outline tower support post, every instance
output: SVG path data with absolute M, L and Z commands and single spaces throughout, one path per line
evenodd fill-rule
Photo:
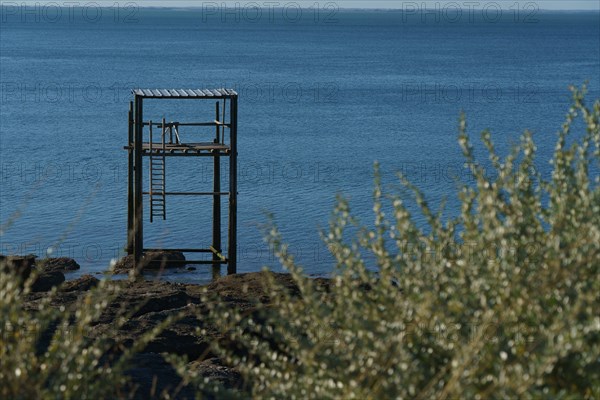
M 134 99 L 135 112 L 134 147 L 134 235 L 133 245 L 134 261 L 134 268 L 141 268 L 141 262 L 143 251 L 143 208 L 142 189 L 143 191 L 142 179 L 143 159 L 142 161 L 143 131 L 143 100 L 140 96 L 136 95 Z
M 228 238 L 228 259 L 227 270 L 228 274 L 235 274 L 237 271 L 237 112 L 238 108 L 237 99 L 237 95 L 231 98 L 231 102 L 230 151 L 229 189 L 229 215 Z

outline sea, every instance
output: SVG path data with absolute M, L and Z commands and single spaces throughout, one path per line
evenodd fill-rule
M 238 147 L 238 273 L 283 268 L 264 239 L 270 221 L 278 226 L 296 261 L 310 275 L 328 275 L 335 265 L 320 236 L 326 234 L 337 196 L 345 197 L 360 224 L 373 225 L 374 164 L 379 162 L 385 191 L 411 197 L 400 185 L 395 172 L 401 172 L 420 188 L 434 210 L 446 201 L 444 217 L 451 218 L 459 211 L 456 190 L 471 179 L 457 141 L 459 117 L 464 112 L 477 157 L 487 159 L 479 134 L 489 128 L 499 154 L 506 154 L 526 130 L 532 131 L 537 145 L 537 168 L 547 177 L 558 131 L 571 103 L 570 86 L 587 84 L 589 104 L 600 97 L 600 17 L 598 12 L 561 12 L 540 10 L 523 1 L 509 9 L 360 10 L 342 9 L 333 2 L 317 3 L 306 9 L 289 2 L 279 8 L 265 3 L 243 3 L 227 8 L 213 1 L 196 8 L 143 8 L 132 2 L 99 8 L 96 3 L 30 5 L 2 2 L 0 19 L 0 253 L 76 258 L 82 268 L 67 277 L 100 273 L 122 255 L 126 240 L 127 197 L 127 114 L 132 88 L 230 88 L 239 92 Z M 151 222 L 145 217 L 145 247 L 209 247 L 211 236 L 212 198 L 181 196 L 167 199 L 167 219 Z M 202 191 L 211 189 L 212 167 L 209 158 L 167 158 L 167 190 L 172 191 Z M 144 116 L 148 119 L 182 121 L 213 120 L 214 102 L 175 103 L 154 101 Z M 182 282 L 209 282 L 211 267 L 199 266 L 194 270 L 176 270 L 165 273 L 162 278 Z M 191 129 L 181 131 L 182 140 L 204 134 Z M 227 166 L 223 165 L 223 186 L 227 185 Z M 414 217 L 421 225 L 424 221 L 415 208 Z M 222 227 L 227 226 L 225 200 Z

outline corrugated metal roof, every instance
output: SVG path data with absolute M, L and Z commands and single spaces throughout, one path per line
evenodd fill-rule
M 132 89 L 132 94 L 146 98 L 207 98 L 216 97 L 220 98 L 237 96 L 237 93 L 231 89 L 157 89 L 141 89 Z

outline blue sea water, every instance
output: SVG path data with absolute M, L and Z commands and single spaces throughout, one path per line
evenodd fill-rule
M 468 179 L 456 138 L 459 113 L 464 110 L 475 142 L 481 130 L 489 128 L 500 152 L 505 153 L 526 128 L 534 132 L 538 147 L 538 168 L 546 175 L 556 136 L 570 102 L 569 86 L 589 81 L 590 99 L 600 97 L 600 19 L 597 12 L 538 12 L 531 17 L 507 12 L 498 20 L 475 13 L 473 18 L 452 19 L 448 15 L 410 16 L 397 11 L 366 10 L 304 10 L 301 15 L 269 14 L 222 14 L 195 9 L 122 8 L 41 10 L 24 13 L 18 9 L 3 8 L 0 25 L 0 216 L 4 229 L 0 253 L 31 253 L 75 257 L 83 266 L 77 274 L 99 272 L 121 254 L 126 238 L 126 166 L 127 111 L 131 88 L 230 87 L 239 91 L 239 272 L 255 271 L 266 265 L 280 268 L 263 241 L 260 226 L 266 222 L 266 212 L 273 213 L 291 249 L 310 274 L 327 274 L 332 265 L 317 230 L 326 227 L 337 193 L 345 195 L 361 221 L 370 224 L 374 161 L 380 161 L 386 184 L 393 186 L 393 171 L 402 170 L 435 204 L 448 195 L 448 215 L 456 214 L 455 175 Z M 169 220 L 145 224 L 147 246 L 204 247 L 210 243 L 210 199 L 176 198 L 167 202 Z M 167 162 L 169 190 L 201 190 L 209 188 L 212 171 L 208 161 L 185 158 Z M 146 113 L 146 118 L 197 119 L 190 109 L 171 106 Z M 186 281 L 208 281 L 210 269 L 200 267 L 195 272 L 173 273 L 167 278 Z M 194 110 L 211 114 L 211 107 Z

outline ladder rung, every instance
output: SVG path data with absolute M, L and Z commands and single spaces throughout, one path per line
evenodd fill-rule
M 166 167 L 165 149 L 161 148 L 160 143 L 149 152 L 149 165 L 150 173 L 149 182 L 150 208 L 150 218 L 152 222 L 157 216 L 165 221 L 166 218 L 165 183 Z

